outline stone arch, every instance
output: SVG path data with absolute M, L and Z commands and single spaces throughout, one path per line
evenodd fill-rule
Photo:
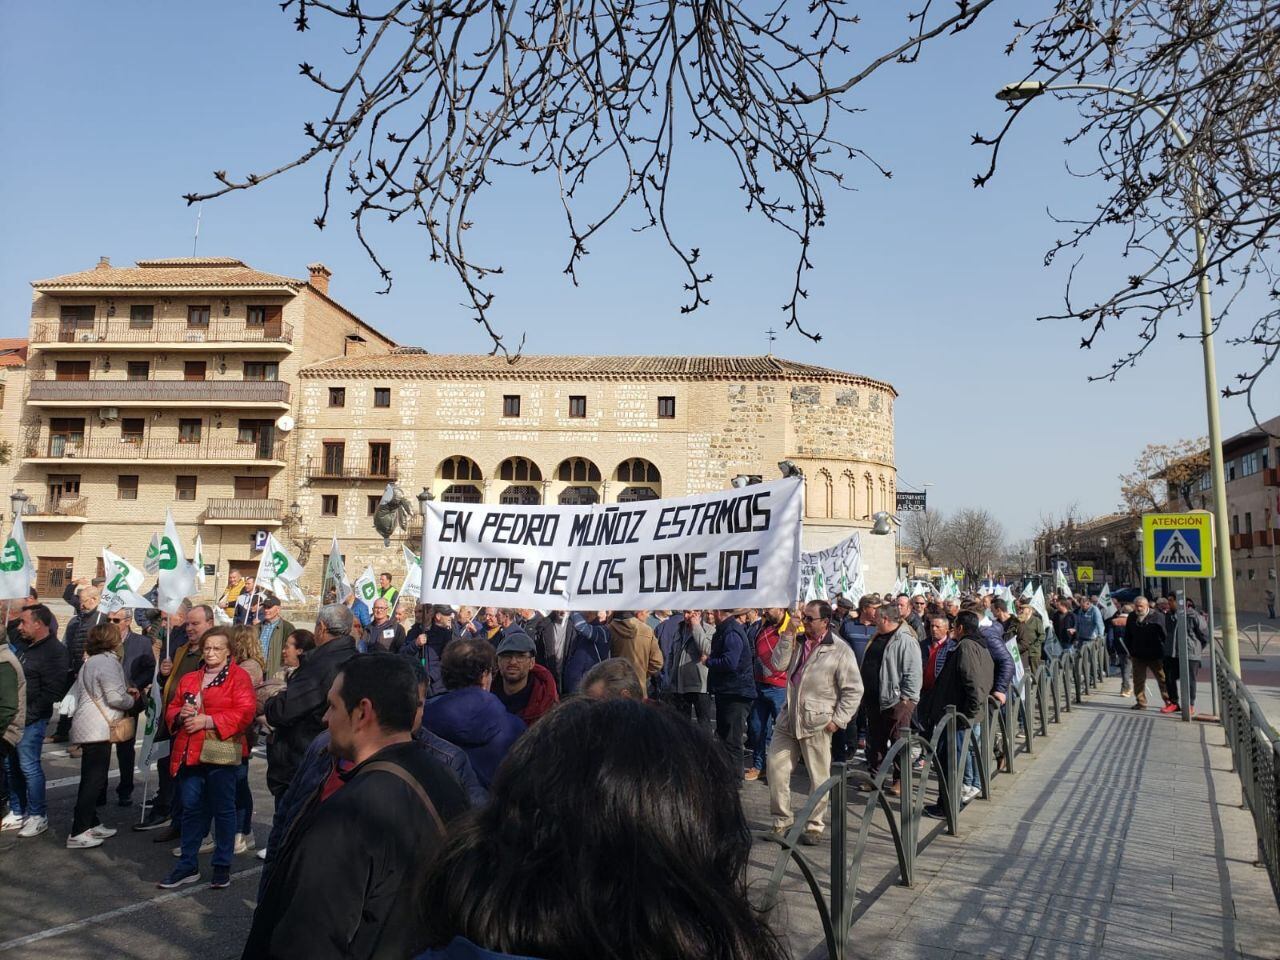
M 438 499 L 444 502 L 479 503 L 483 500 L 484 479 L 483 472 L 474 460 L 464 455 L 455 455 L 444 458 L 437 467 L 433 483 L 433 491 Z
M 621 461 L 614 470 L 613 478 L 621 488 L 616 498 L 618 502 L 631 502 L 656 499 L 661 496 L 662 482 L 661 471 L 650 461 L 644 458 L 634 457 Z

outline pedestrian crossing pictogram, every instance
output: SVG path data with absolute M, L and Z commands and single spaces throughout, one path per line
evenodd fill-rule
M 1200 565 L 1200 535 L 1198 530 L 1174 530 L 1170 531 L 1155 531 L 1156 564 L 1157 570 L 1179 571 L 1189 569 L 1198 569 Z

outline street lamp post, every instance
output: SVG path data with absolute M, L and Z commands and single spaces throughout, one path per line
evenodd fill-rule
M 1221 584 L 1223 646 L 1229 665 L 1238 675 L 1240 671 L 1233 570 L 1228 530 L 1228 517 L 1215 359 L 1210 289 L 1206 264 L 1206 239 L 1202 224 L 1203 195 L 1196 169 L 1189 162 L 1187 166 L 1193 188 L 1187 204 L 1192 215 L 1195 234 L 1201 333 L 1209 440 L 1209 453 L 1214 500 L 1214 523 L 1216 536 L 1217 571 Z M 1190 147 L 1190 141 L 1183 129 L 1164 108 L 1147 100 L 1137 91 L 1101 84 L 1068 84 L 1050 85 L 1040 81 L 1024 81 L 1005 85 L 995 96 L 1005 102 L 1029 100 L 1048 92 L 1080 90 L 1111 93 L 1130 98 L 1138 105 L 1152 110 L 1166 123 L 1184 148 Z
M 12 513 L 12 519 L 16 521 L 19 516 L 24 516 L 27 504 L 30 498 L 21 488 L 17 488 L 10 496 Z

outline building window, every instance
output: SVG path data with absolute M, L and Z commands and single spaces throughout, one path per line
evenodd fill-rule
M 1245 533 L 1248 535 L 1253 533 L 1252 516 L 1251 512 L 1245 512 Z
M 328 393 L 329 398 L 328 403 L 329 407 L 345 407 L 345 388 L 341 387 L 330 387 Z
M 381 502 L 381 495 L 367 495 L 367 515 L 372 516 L 375 514 Z
M 194 475 L 177 475 L 175 478 L 175 499 L 178 501 L 195 501 L 197 492 L 197 477 Z
M 503 408 L 502 417 L 517 418 L 521 415 L 521 395 L 503 395 Z
M 206 380 L 207 372 L 207 362 L 202 360 L 189 360 L 184 362 L 184 381 L 202 381 Z
M 675 418 L 676 402 L 674 396 L 660 396 L 658 399 L 658 417 L 662 419 L 671 419 Z
M 270 362 L 246 361 L 243 366 L 243 377 L 244 381 L 265 382 L 273 382 L 278 380 L 278 363 Z
M 118 475 L 117 482 L 117 500 L 137 500 L 138 496 L 138 475 Z
M 507 487 L 499 496 L 499 503 L 506 505 L 537 505 L 541 503 L 541 495 L 538 489 L 534 486 L 526 484 L 514 484 Z
M 499 479 L 509 481 L 527 481 L 542 482 L 542 476 L 539 467 L 527 458 L 519 457 L 511 457 L 501 463 L 499 467 Z
M 370 442 L 368 446 L 369 452 L 369 475 L 376 477 L 386 477 L 390 475 L 391 446 L 390 442 Z
M 198 418 L 184 418 L 179 420 L 179 443 L 199 443 L 201 439 L 202 420 Z
M 1250 566 L 1247 570 L 1247 580 L 1251 581 L 1255 580 L 1256 576 L 1256 569 Z
M 1227 477 L 1227 481 L 1234 481 L 1236 478 L 1236 460 L 1231 460 L 1226 465 Z
M 127 380 L 132 381 L 147 381 L 149 378 L 149 368 L 150 366 L 148 361 L 128 361 L 127 366 Z
M 55 379 L 59 381 L 88 381 L 90 377 L 90 361 L 86 360 L 67 361 L 59 360 L 56 365 L 55 372 Z
M 1240 459 L 1240 473 L 1242 477 L 1247 477 L 1257 473 L 1261 469 L 1260 464 L 1260 451 L 1253 451 L 1243 455 Z
M 391 389 L 386 387 L 374 387 L 374 407 L 389 408 L 391 405 Z
M 342 476 L 344 470 L 345 442 L 323 442 L 323 472 L 325 476 Z
M 247 308 L 246 322 L 248 326 L 258 327 L 265 326 L 267 311 L 267 306 L 256 306 L 252 305 Z
M 0 408 L 4 407 L 3 406 L 4 400 L 4 384 L 0 382 Z
M 210 305 L 189 305 L 187 321 L 189 327 L 208 327 L 210 318 Z
M 452 484 L 443 491 L 440 498 L 441 502 L 477 504 L 481 502 L 481 490 L 473 484 Z
M 1239 516 L 1234 514 L 1232 517 L 1232 533 L 1237 535 L 1240 533 Z
M 336 517 L 338 514 L 338 495 L 321 495 L 321 515 L 328 517 Z
M 586 409 L 586 396 L 569 396 L 569 418 L 585 418 L 587 414 Z
M 454 456 L 443 461 L 440 466 L 440 479 L 449 480 L 478 481 L 484 479 L 480 470 L 472 459 L 462 456 Z
M 269 492 L 269 478 L 253 476 L 236 476 L 234 480 L 234 495 L 235 499 L 254 500 L 264 500 L 268 498 Z
M 557 476 L 560 481 L 572 483 L 577 482 L 597 483 L 601 481 L 601 475 L 597 466 L 592 462 L 583 458 L 570 458 L 560 464 L 557 471 Z
M 622 462 L 617 469 L 617 478 L 620 482 L 630 484 L 659 483 L 661 479 L 659 471 L 653 464 L 646 460 L 638 458 L 633 458 Z
M 135 329 L 149 329 L 153 326 L 154 316 L 154 306 L 148 305 L 135 304 L 130 306 L 130 328 Z
M 145 425 L 145 418 L 126 418 L 121 421 L 121 440 L 123 444 L 140 445 L 143 441 Z

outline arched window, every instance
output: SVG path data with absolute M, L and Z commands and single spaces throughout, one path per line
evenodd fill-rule
M 446 480 L 475 481 L 481 481 L 483 477 L 482 473 L 476 463 L 468 457 L 462 456 L 452 456 L 441 462 L 438 472 L 439 479 Z
M 564 505 L 590 505 L 600 502 L 599 492 L 591 486 L 571 486 L 566 488 L 559 494 L 559 504 Z
M 864 517 L 869 519 L 875 512 L 873 480 L 869 472 L 864 475 L 864 479 L 866 500 L 865 504 L 866 510 Z
M 843 514 L 849 518 L 854 518 L 858 516 L 856 509 L 856 478 L 852 471 L 846 469 L 842 474 L 842 479 L 847 490 L 847 513 Z
M 880 501 L 881 507 L 879 509 L 893 512 L 895 505 L 890 505 L 887 483 L 885 476 L 880 474 L 879 479 Z
M 616 479 L 620 482 L 642 484 L 646 483 L 657 484 L 661 482 L 661 475 L 657 468 L 650 462 L 641 458 L 631 458 L 619 464 L 616 471 Z
M 506 487 L 499 497 L 500 504 L 519 505 L 537 505 L 541 503 L 541 493 L 537 487 L 525 484 L 517 484 Z
M 644 501 L 658 499 L 658 494 L 652 487 L 644 486 L 628 486 L 618 493 L 617 502 L 622 503 Z
M 563 482 L 576 483 L 601 483 L 601 474 L 598 467 L 591 461 L 584 458 L 574 457 L 562 461 L 557 469 L 557 479 Z
M 527 458 L 521 457 L 509 457 L 499 465 L 498 473 L 501 480 L 521 482 L 542 482 L 541 472 L 538 466 Z
M 810 517 L 827 519 L 831 517 L 832 513 L 833 485 L 830 473 L 824 468 L 819 470 L 814 475 L 807 496 L 807 513 Z
M 467 483 L 461 484 L 451 484 L 439 495 L 442 502 L 476 504 L 481 503 L 481 491 L 477 486 Z

